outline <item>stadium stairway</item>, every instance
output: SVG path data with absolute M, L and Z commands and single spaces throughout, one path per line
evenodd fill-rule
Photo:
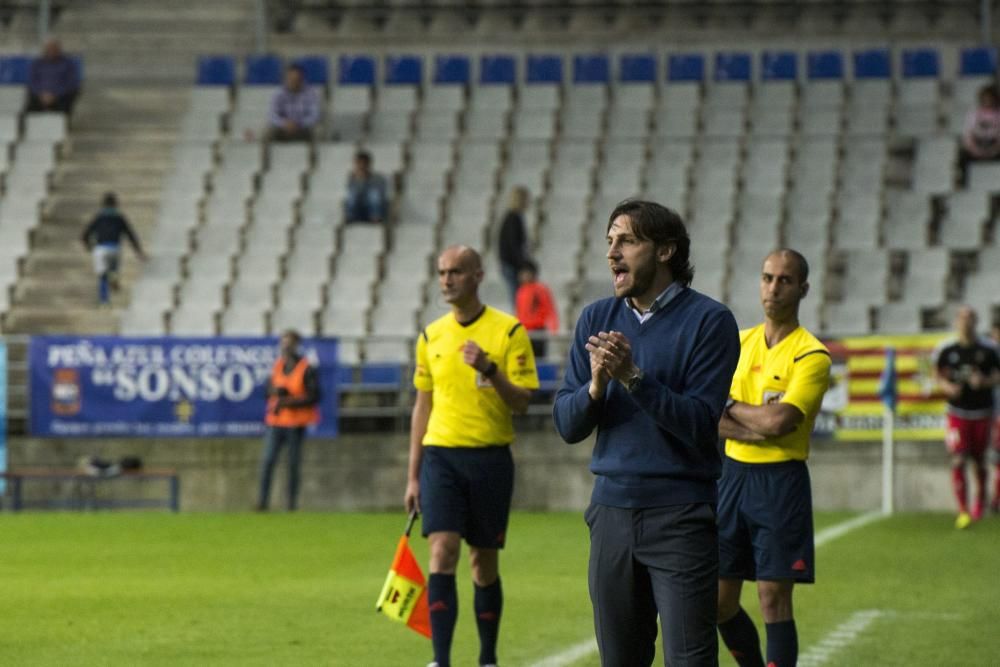
M 31 251 L 25 261 L 11 307 L 4 320 L 6 333 L 111 333 L 118 329 L 117 309 L 126 305 L 128 287 L 140 268 L 130 250 L 126 250 L 122 289 L 113 304 L 115 311 L 99 310 L 96 305 L 96 284 L 90 257 L 79 244 L 83 226 L 98 211 L 101 195 L 107 191 L 117 191 L 124 214 L 129 218 L 141 240 L 151 237 L 164 172 L 170 165 L 170 152 L 187 99 L 184 89 L 130 86 L 97 86 L 87 89 L 75 109 L 70 135 L 52 180 L 50 195 L 44 207 L 41 223 L 32 234 Z
M 224 52 L 248 51 L 253 47 L 255 2 L 251 0 L 228 0 L 224 2 L 206 2 L 198 0 L 91 0 L 87 2 L 69 3 L 60 14 L 56 29 L 67 52 L 80 53 L 86 58 L 86 82 L 113 83 L 188 84 L 198 54 L 207 48 Z

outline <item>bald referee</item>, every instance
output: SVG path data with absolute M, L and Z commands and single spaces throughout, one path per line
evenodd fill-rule
M 414 383 L 418 393 L 411 417 L 409 472 L 405 500 L 407 511 L 416 508 L 423 512 L 422 529 L 430 544 L 428 596 L 434 654 L 433 667 L 448 667 L 458 608 L 455 578 L 462 538 L 468 545 L 474 588 L 474 608 L 480 640 L 479 665 L 494 665 L 503 599 L 498 564 L 499 549 L 504 548 L 515 470 L 510 450 L 513 434 L 512 414 L 526 411 L 533 391 L 539 386 L 530 339 L 516 318 L 482 304 L 477 293 L 484 274 L 479 253 L 465 246 L 447 247 L 438 260 L 439 289 L 451 308 L 451 312 L 429 324 L 417 339 Z
M 807 261 L 798 251 L 780 248 L 766 256 L 760 276 L 760 295 L 765 322 L 740 332 L 741 350 L 729 400 L 719 426 L 720 435 L 726 439 L 723 472 L 719 484 L 719 631 L 728 649 L 741 667 L 764 667 L 757 630 L 740 604 L 743 581 L 755 581 L 767 637 L 766 664 L 770 667 L 794 667 L 798 658 L 798 638 L 793 613 L 792 598 L 794 583 L 814 583 L 814 550 L 811 487 L 806 462 L 813 425 L 828 386 L 831 361 L 828 349 L 798 322 L 799 304 L 809 291 Z

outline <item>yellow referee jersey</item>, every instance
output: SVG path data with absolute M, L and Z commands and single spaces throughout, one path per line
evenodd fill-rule
M 829 385 L 831 358 L 828 349 L 801 325 L 772 348 L 768 348 L 765 337 L 765 325 L 760 325 L 740 332 L 741 350 L 739 362 L 732 381 L 731 398 L 752 405 L 787 403 L 798 408 L 804 416 L 803 421 L 789 434 L 755 443 L 727 440 L 725 450 L 728 457 L 744 463 L 769 463 L 793 460 L 804 460 L 808 457 L 810 436 L 825 393 Z
M 488 380 L 463 361 L 462 348 L 466 341 L 475 341 L 514 385 L 535 390 L 539 385 L 533 352 L 528 335 L 515 317 L 487 306 L 479 317 L 465 325 L 459 324 L 451 312 L 427 326 L 418 338 L 416 346 L 416 365 L 413 383 L 417 390 L 433 392 L 432 408 L 423 444 L 450 447 L 479 447 L 510 444 L 514 437 L 511 411 Z

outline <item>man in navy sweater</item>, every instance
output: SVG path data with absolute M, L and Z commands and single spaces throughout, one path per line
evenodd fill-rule
M 666 665 L 717 665 L 716 629 L 718 552 L 715 506 L 721 466 L 717 445 L 718 427 L 741 350 L 735 317 L 724 306 L 689 288 L 694 272 L 689 260 L 690 241 L 680 216 L 656 203 L 632 200 L 621 203 L 610 215 L 607 228 L 608 260 L 616 296 L 589 304 L 578 320 L 563 385 L 557 394 L 554 410 L 555 426 L 566 443 L 578 443 L 598 430 L 590 468 L 596 477 L 591 503 L 585 514 L 591 537 L 589 581 L 597 638 L 603 666 L 651 665 L 655 651 L 657 613 L 663 627 L 663 652 Z

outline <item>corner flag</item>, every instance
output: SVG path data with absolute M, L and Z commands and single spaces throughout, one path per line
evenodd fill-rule
M 878 394 L 886 407 L 893 412 L 896 410 L 898 394 L 897 385 L 896 360 L 896 353 L 894 347 L 887 347 L 885 351 L 885 365 L 881 376 L 878 390 Z
M 387 578 L 376 603 L 376 610 L 391 619 L 405 624 L 413 630 L 430 638 L 431 632 L 425 578 L 408 544 L 408 539 L 417 514 L 415 510 L 410 513 L 404 535 L 400 539 Z

